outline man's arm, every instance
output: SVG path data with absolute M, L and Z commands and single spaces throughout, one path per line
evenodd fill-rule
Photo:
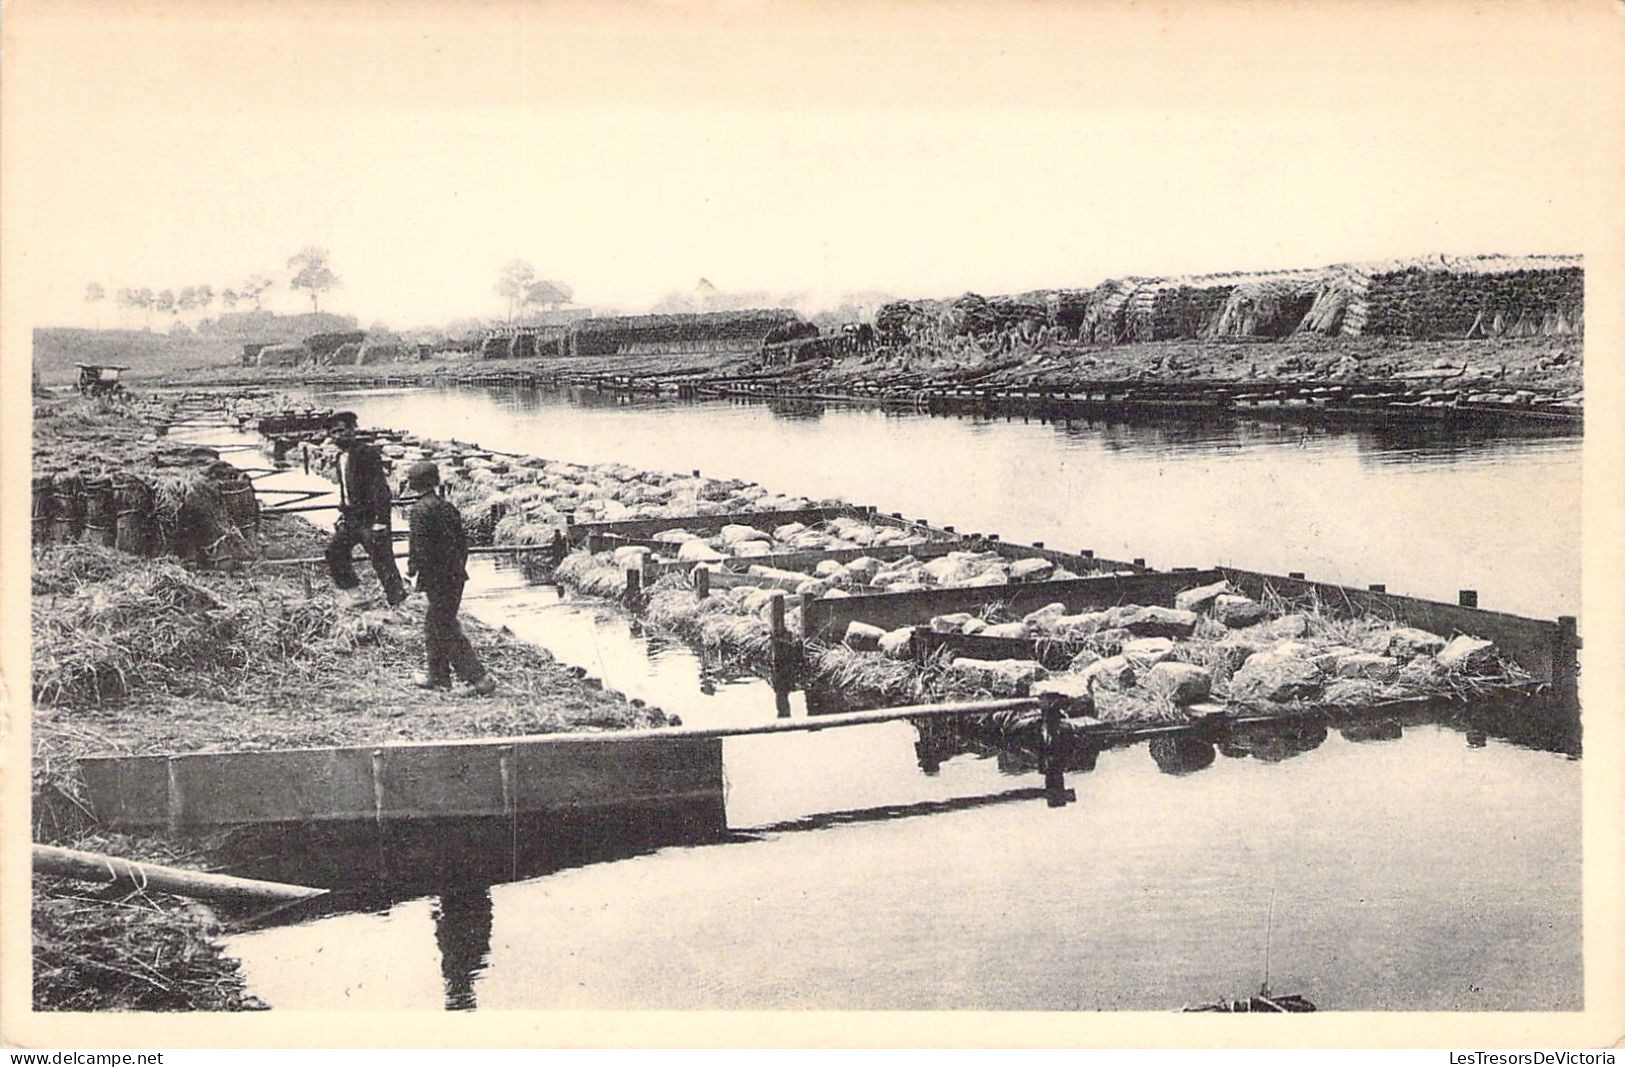
M 409 540 L 407 576 L 414 576 L 419 574 L 425 561 L 426 541 L 430 533 L 427 510 L 414 505 L 409 512 Z

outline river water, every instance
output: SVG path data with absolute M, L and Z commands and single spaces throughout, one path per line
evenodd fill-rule
M 611 848 L 520 882 L 467 888 L 231 938 L 253 991 L 274 1007 L 930 1008 L 1157 1009 L 1254 990 L 1268 961 L 1272 987 L 1336 1009 L 1567 1009 L 1581 1006 L 1579 762 L 1574 757 L 1423 716 L 1368 741 L 1333 730 L 1178 754 L 1140 744 L 1105 752 L 1066 775 L 1077 801 L 1053 809 L 1035 794 L 1044 781 L 1031 762 L 982 750 L 928 752 L 908 723 L 725 741 L 728 837 L 717 843 Z M 1249 422 L 1200 427 L 899 416 L 860 410 L 782 413 L 752 404 L 611 403 L 595 395 L 450 390 L 353 393 L 323 398 L 374 424 L 551 457 L 748 478 L 803 496 L 835 496 L 956 526 L 1164 566 L 1230 563 L 1453 600 L 1457 588 L 1478 588 L 1484 606 L 1544 616 L 1578 611 L 1579 439 L 1337 431 Z M 464 610 L 534 641 L 621 691 L 681 715 L 687 725 L 735 724 L 806 712 L 799 693 L 780 701 L 763 681 L 716 672 L 683 646 L 647 636 L 614 607 L 527 583 L 518 569 L 483 560 L 474 565 Z

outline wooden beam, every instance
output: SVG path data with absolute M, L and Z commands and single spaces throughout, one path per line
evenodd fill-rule
M 85 881 L 105 883 L 136 890 L 150 889 L 196 899 L 243 902 L 280 903 L 305 900 L 326 895 L 328 890 L 155 865 L 107 855 L 34 843 L 32 851 L 33 868 L 39 873 Z

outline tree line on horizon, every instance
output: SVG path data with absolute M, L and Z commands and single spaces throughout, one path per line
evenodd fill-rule
M 206 314 L 218 303 L 227 313 L 241 309 L 262 312 L 264 295 L 277 284 L 268 274 L 255 272 L 236 285 L 218 288 L 208 283 L 175 288 L 121 287 L 111 293 L 101 282 L 93 280 L 85 285 L 83 300 L 93 308 L 111 297 L 119 308 L 144 313 L 150 326 L 152 313 L 170 315 L 172 330 L 181 325 L 181 316 L 192 313 Z M 531 262 L 513 258 L 500 269 L 494 292 L 505 301 L 510 323 L 518 311 L 533 309 L 552 311 L 569 304 L 574 296 L 571 286 L 560 280 L 540 277 Z M 332 268 L 329 250 L 309 245 L 288 258 L 286 286 L 292 291 L 302 291 L 311 298 L 311 313 L 320 313 L 320 296 L 342 285 L 342 280 Z

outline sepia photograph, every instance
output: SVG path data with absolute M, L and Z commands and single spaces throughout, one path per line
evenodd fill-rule
M 483 3 L 28 0 L 4 11 L 4 398 L 5 1042 L 13 1046 L 655 1044 L 1613 1045 L 1622 1020 L 1618 534 L 1625 9 L 1614 3 L 1208 4 L 492 0 Z M 675 1013 L 644 1033 L 606 1013 Z M 786 1028 L 730 1032 L 743 1011 Z

